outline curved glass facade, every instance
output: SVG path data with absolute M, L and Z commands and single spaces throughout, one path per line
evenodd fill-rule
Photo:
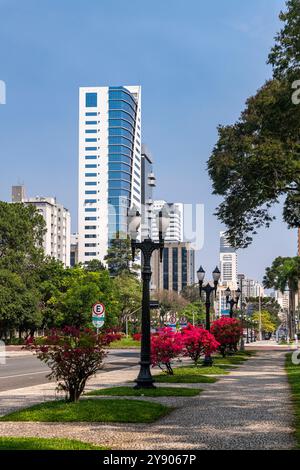
M 108 160 L 109 166 L 108 189 L 109 217 L 109 231 L 108 235 L 110 240 L 116 238 L 118 232 L 127 232 L 127 209 L 130 205 L 131 197 L 132 169 L 135 130 L 137 113 L 137 104 L 131 93 L 123 87 L 109 87 L 109 126 L 108 130 L 109 140 L 109 151 Z

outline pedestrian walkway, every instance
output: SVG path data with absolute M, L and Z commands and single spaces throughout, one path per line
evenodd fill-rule
M 95 423 L 50 424 L 46 423 L 0 423 L 0 435 L 54 437 L 74 438 L 93 443 L 107 445 L 116 449 L 234 449 L 290 449 L 295 447 L 292 424 L 293 415 L 288 384 L 284 369 L 285 352 L 277 351 L 265 351 L 260 353 L 214 384 L 198 384 L 205 389 L 201 396 L 190 398 L 180 398 L 174 397 L 145 399 L 177 407 L 172 413 L 155 423 L 146 425 L 142 424 L 110 425 Z M 136 374 L 136 368 L 132 368 L 119 372 L 119 382 L 131 378 Z M 116 371 L 105 375 L 107 383 L 117 381 Z M 93 388 L 97 385 L 94 378 Z

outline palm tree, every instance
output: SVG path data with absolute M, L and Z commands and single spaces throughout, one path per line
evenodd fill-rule
M 298 285 L 300 277 L 300 257 L 287 258 L 279 257 L 273 261 L 272 267 L 266 269 L 266 274 L 263 281 L 264 287 L 269 288 L 274 288 L 281 291 L 283 294 L 287 289 L 289 292 L 289 307 L 287 319 L 289 335 L 290 338 L 294 338 L 296 332 L 295 323 L 295 297 L 298 290 Z

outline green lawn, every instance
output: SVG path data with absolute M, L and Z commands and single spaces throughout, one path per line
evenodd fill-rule
M 217 379 L 208 375 L 216 372 L 217 369 L 220 373 L 221 369 L 214 367 L 210 368 L 198 367 L 191 366 L 189 367 L 182 367 L 174 368 L 174 375 L 172 376 L 162 373 L 156 376 L 155 377 L 155 381 L 161 383 L 214 383 Z M 222 368 L 222 373 L 224 374 L 224 370 Z
M 236 355 L 231 356 L 227 356 L 224 358 L 221 356 L 219 355 L 213 358 L 215 366 L 216 365 L 238 365 L 242 364 L 248 360 L 249 358 L 249 356 Z
M 155 397 L 165 397 L 172 396 L 187 397 L 191 397 L 199 395 L 202 390 L 198 389 L 187 388 L 161 387 L 154 389 L 148 389 L 136 390 L 132 387 L 122 386 L 124 387 L 115 387 L 104 389 L 95 390 L 86 394 L 92 396 L 102 396 L 106 395 L 111 396 L 133 396 L 140 397 L 138 396 Z
M 94 445 L 75 440 L 52 438 L 47 439 L 45 438 L 38 438 L 32 437 L 28 438 L 24 437 L 0 437 L 0 450 L 67 450 L 110 450 L 106 447 L 94 446 Z
M 86 400 L 82 400 L 78 403 L 67 403 L 63 401 L 53 401 L 40 404 L 18 411 L 11 413 L 0 418 L 0 421 L 29 421 L 52 422 L 100 422 L 139 423 L 147 423 L 152 422 L 167 414 L 171 409 L 161 404 L 136 400 L 121 400 L 105 399 L 95 400 L 90 399 Z
M 295 434 L 297 441 L 297 449 L 300 449 L 300 365 L 294 365 L 291 359 L 293 354 L 287 354 L 286 361 L 286 370 L 288 375 L 288 379 L 291 389 L 292 397 L 294 408 L 294 412 L 295 418 L 294 422 L 295 430 Z
M 139 341 L 134 341 L 131 337 L 127 338 L 123 338 L 121 340 L 112 342 L 109 346 L 110 349 L 117 349 L 136 348 L 140 348 L 141 344 Z

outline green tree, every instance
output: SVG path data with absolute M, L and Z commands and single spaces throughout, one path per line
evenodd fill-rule
M 167 314 L 180 314 L 187 305 L 188 301 L 181 296 L 176 292 L 165 290 L 155 292 L 155 299 L 159 301 L 160 305 L 160 313 L 162 324 L 166 321 Z
M 276 330 L 277 326 L 277 323 L 273 321 L 271 316 L 269 312 L 265 310 L 261 310 L 261 314 L 257 311 L 253 313 L 252 319 L 256 322 L 258 326 L 261 318 L 262 332 L 265 333 L 272 333 Z
M 129 238 L 120 234 L 118 238 L 111 240 L 105 260 L 107 263 L 110 274 L 114 277 L 118 276 L 122 274 L 131 274 L 136 275 L 136 272 L 139 267 L 132 263 L 132 258 L 131 243 Z
M 102 271 L 106 269 L 104 265 L 101 261 L 97 259 L 94 259 L 86 263 L 84 267 L 86 271 L 93 272 L 98 272 Z
M 273 321 L 278 327 L 280 322 L 279 315 L 280 311 L 281 313 L 281 308 L 277 301 L 274 298 L 270 297 L 262 297 L 259 303 L 259 298 L 257 297 L 251 297 L 247 299 L 248 305 L 250 304 L 252 308 L 252 311 L 259 311 L 259 305 L 260 303 L 261 310 L 267 311 L 270 315 L 272 323 Z
M 6 338 L 8 334 L 12 336 L 17 329 L 20 334 L 25 331 L 32 331 L 41 326 L 40 296 L 38 288 L 38 279 L 37 272 L 44 260 L 44 255 L 42 247 L 43 236 L 45 232 L 45 223 L 43 218 L 34 207 L 21 204 L 11 204 L 0 202 L 0 300 L 0 322 L 1 336 Z
M 142 297 L 142 286 L 140 281 L 134 276 L 130 274 L 123 272 L 118 276 L 114 278 L 114 284 L 117 294 L 118 306 L 119 304 L 118 321 L 119 327 L 124 327 L 124 323 L 126 319 L 130 314 L 134 312 L 134 318 L 136 324 L 138 319 L 141 315 L 141 311 L 136 311 L 141 307 Z
M 59 322 L 59 315 L 55 308 L 55 304 L 54 300 L 58 297 L 60 293 L 66 292 L 68 285 L 67 278 L 71 277 L 73 273 L 73 269 L 65 268 L 62 262 L 50 257 L 46 257 L 39 267 L 36 273 L 39 292 L 40 292 L 40 306 L 43 318 L 42 326 L 48 328 L 58 326 Z
M 200 301 L 199 300 L 199 296 L 200 298 L 199 291 L 199 286 L 197 285 L 191 285 L 184 287 L 184 288 L 181 293 L 181 296 L 188 301 L 192 303 Z
M 208 162 L 208 171 L 213 183 L 214 194 L 222 196 L 223 200 L 217 209 L 216 215 L 227 227 L 227 234 L 231 243 L 237 247 L 247 247 L 260 227 L 269 227 L 274 218 L 270 209 L 284 197 L 283 217 L 290 228 L 300 227 L 300 106 L 295 106 L 292 100 L 293 86 L 296 75 L 299 80 L 299 25 L 300 21 L 299 2 L 292 0 L 287 3 L 288 11 L 280 16 L 285 26 L 277 38 L 269 58 L 270 63 L 274 66 L 274 79 L 269 81 L 252 97 L 248 99 L 245 109 L 236 124 L 218 127 L 219 139 Z
M 92 326 L 91 319 L 92 305 L 100 300 L 106 307 L 106 314 L 105 327 L 111 327 L 116 325 L 119 306 L 117 299 L 117 294 L 112 280 L 109 275 L 108 271 L 104 270 L 100 272 L 88 272 L 79 267 L 70 270 L 70 276 L 66 276 L 62 290 L 61 290 L 48 301 L 54 312 L 55 326 L 63 326 L 72 325 L 77 327 L 86 326 Z
M 279 17 L 283 24 L 283 27 L 280 32 L 276 35 L 275 44 L 269 55 L 269 62 L 273 67 L 275 77 L 281 79 L 291 74 L 298 74 L 300 67 L 300 46 L 299 42 L 300 32 L 300 5 L 299 0 L 288 0 L 286 3 L 287 7 L 286 11 L 280 13 Z
M 27 206 L 23 204 L 11 204 L 0 201 L 0 262 L 1 266 L 15 270 L 22 268 L 25 263 L 27 267 L 32 267 L 41 258 L 43 253 L 41 248 L 45 231 L 45 223 L 43 218 L 33 206 Z
M 28 334 L 33 334 L 36 329 L 42 325 L 42 316 L 39 307 L 39 292 L 37 288 L 33 287 L 28 288 L 21 276 L 6 269 L 0 269 L 0 338 L 7 340 L 8 336 L 12 338 L 16 329 L 19 333 L 19 338 L 24 331 Z
M 194 302 L 189 304 L 181 310 L 181 315 L 186 317 L 189 323 L 195 323 L 195 325 L 205 324 L 205 307 L 203 303 L 199 301 Z
M 274 288 L 281 291 L 283 294 L 288 288 L 289 292 L 289 302 L 288 323 L 288 327 L 290 338 L 293 338 L 295 334 L 295 296 L 298 289 L 298 285 L 300 277 L 300 257 L 289 258 L 285 257 L 278 257 L 273 262 L 272 266 L 267 268 L 263 283 L 266 288 Z

